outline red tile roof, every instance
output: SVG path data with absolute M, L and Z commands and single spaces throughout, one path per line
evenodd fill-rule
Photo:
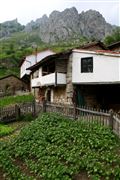
M 120 54 L 120 52 L 117 52 L 109 50 L 95 50 L 95 52 L 102 53 L 117 54 Z

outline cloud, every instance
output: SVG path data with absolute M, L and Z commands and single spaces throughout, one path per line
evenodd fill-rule
M 49 15 L 53 10 L 56 10 L 63 11 L 65 8 L 76 7 L 79 13 L 82 11 L 87 11 L 85 10 L 93 9 L 99 11 L 105 18 L 109 23 L 116 24 L 118 25 L 119 23 L 119 1 L 117 0 L 83 0 L 41 0 L 1 0 L 0 7 L 1 7 L 0 14 L 0 22 L 17 18 L 20 23 L 25 24 L 31 21 L 31 20 L 35 20 L 45 14 Z

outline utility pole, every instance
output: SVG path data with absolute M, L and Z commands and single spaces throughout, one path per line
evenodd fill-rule
M 32 47 L 35 51 L 35 65 L 37 62 L 37 53 L 38 49 L 36 44 L 33 44 Z

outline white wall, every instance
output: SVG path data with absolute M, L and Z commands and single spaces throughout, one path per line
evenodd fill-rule
M 98 83 L 115 82 L 120 81 L 120 57 L 116 55 L 117 56 L 106 55 L 93 53 L 89 51 L 89 53 L 83 52 L 81 52 L 73 51 L 73 55 L 72 60 L 73 60 L 72 65 L 72 82 L 75 83 L 79 83 L 77 84 L 84 83 Z M 81 58 L 85 58 L 83 57 L 93 57 L 93 73 L 81 73 Z
M 50 55 L 55 54 L 53 51 L 49 50 L 47 50 L 37 53 L 37 62 L 41 61 L 42 59 Z
M 46 85 L 54 85 L 55 83 L 55 73 L 54 73 L 44 76 L 38 78 L 32 79 L 31 84 L 32 87 L 38 87 Z
M 51 85 L 55 85 L 55 73 L 52 73 L 44 76 L 40 76 L 42 77 L 36 78 L 31 80 L 31 87 L 37 87 Z M 57 84 L 66 84 L 66 74 L 61 73 L 57 73 Z
M 57 84 L 66 84 L 66 74 L 62 73 L 57 73 Z
M 39 77 L 42 77 L 42 67 L 40 67 L 39 70 Z
M 55 53 L 50 50 L 47 50 L 37 53 L 37 55 L 34 55 L 26 56 L 25 60 L 21 66 L 20 71 L 20 77 L 22 78 L 25 74 L 29 75 L 30 74 L 30 70 L 25 70 L 28 68 L 32 66 L 43 59 L 44 58 L 50 55 L 55 54 Z
M 30 70 L 25 70 L 28 68 L 34 65 L 36 61 L 35 56 L 33 55 L 29 56 L 27 56 L 24 61 L 22 65 L 21 64 L 20 73 L 20 77 L 22 78 L 25 74 L 29 75 L 30 74 Z

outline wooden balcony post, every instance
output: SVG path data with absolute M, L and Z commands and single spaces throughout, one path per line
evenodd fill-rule
M 55 71 L 55 86 L 57 86 L 57 71 Z

